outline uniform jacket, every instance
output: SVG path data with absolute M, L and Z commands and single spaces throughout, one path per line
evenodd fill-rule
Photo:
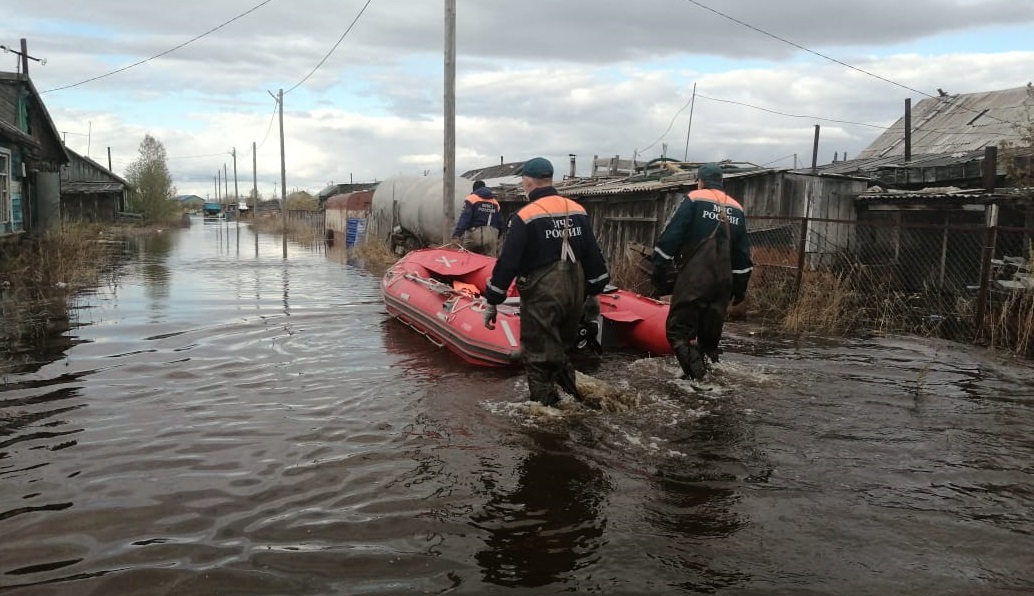
M 508 230 L 499 256 L 486 289 L 485 296 L 490 305 L 502 303 L 511 283 L 517 276 L 526 276 L 543 267 L 564 259 L 580 264 L 584 273 L 587 294 L 594 295 L 603 291 L 609 279 L 606 263 L 592 230 L 586 210 L 575 201 L 558 195 L 556 189 L 550 186 L 533 189 L 529 194 L 530 203 L 511 216 Z
M 745 213 L 740 203 L 719 188 L 707 188 L 690 191 L 678 206 L 654 248 L 653 262 L 655 267 L 676 266 L 679 270 L 679 278 L 688 275 L 696 278 L 694 284 L 705 294 L 709 285 L 719 291 L 729 292 L 731 281 L 731 296 L 741 296 L 745 293 L 752 268 Z M 713 261 L 719 259 L 722 270 L 709 270 L 708 263 L 700 263 L 694 258 L 701 249 L 712 244 L 719 246 L 721 254 L 728 247 L 728 261 L 724 253 L 709 259 Z
M 481 187 L 467 197 L 453 233 L 453 237 L 459 237 L 469 229 L 491 225 L 501 232 L 503 228 L 503 223 L 500 213 L 500 206 L 493 193 L 488 187 Z

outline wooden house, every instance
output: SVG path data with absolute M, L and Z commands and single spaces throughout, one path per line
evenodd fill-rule
M 71 161 L 61 169 L 61 216 L 65 221 L 116 222 L 119 213 L 126 211 L 126 201 L 130 188 L 129 183 L 92 159 L 65 148 Z
M 69 158 L 51 118 L 39 94 L 27 74 L 0 72 L 0 237 L 16 237 L 27 231 L 55 229 L 60 226 L 60 168 L 69 162 Z

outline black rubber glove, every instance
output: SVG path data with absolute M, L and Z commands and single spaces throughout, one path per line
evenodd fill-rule
M 733 275 L 732 301 L 731 305 L 735 306 L 744 301 L 746 295 L 747 285 L 749 277 L 741 275 Z
M 497 315 L 497 307 L 494 305 L 488 305 L 485 310 L 483 315 L 483 319 L 484 325 L 487 329 L 491 330 L 495 328 L 495 324 Z
M 662 295 L 670 293 L 672 289 L 668 281 L 668 278 L 671 265 L 666 263 L 664 264 L 655 264 L 651 277 L 651 282 L 658 293 Z
M 582 318 L 586 321 L 593 321 L 599 318 L 601 313 L 600 308 L 599 295 L 590 295 L 585 301 L 583 308 Z

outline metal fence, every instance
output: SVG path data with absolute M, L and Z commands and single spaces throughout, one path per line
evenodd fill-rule
M 1031 266 L 1033 229 L 950 224 L 905 224 L 892 221 L 854 221 L 752 217 L 750 235 L 755 266 L 750 288 L 755 310 L 793 329 L 918 333 L 986 343 L 1028 354 L 1032 351 L 1030 328 L 1034 325 L 1034 271 Z

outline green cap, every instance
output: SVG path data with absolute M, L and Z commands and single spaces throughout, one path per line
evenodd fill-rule
M 520 169 L 518 173 L 523 176 L 540 179 L 547 179 L 553 177 L 554 171 L 551 162 L 544 158 L 540 157 L 536 157 L 527 161 Z
M 705 163 L 700 166 L 697 173 L 697 177 L 699 180 L 710 181 L 721 181 L 723 177 L 722 169 L 717 163 Z

